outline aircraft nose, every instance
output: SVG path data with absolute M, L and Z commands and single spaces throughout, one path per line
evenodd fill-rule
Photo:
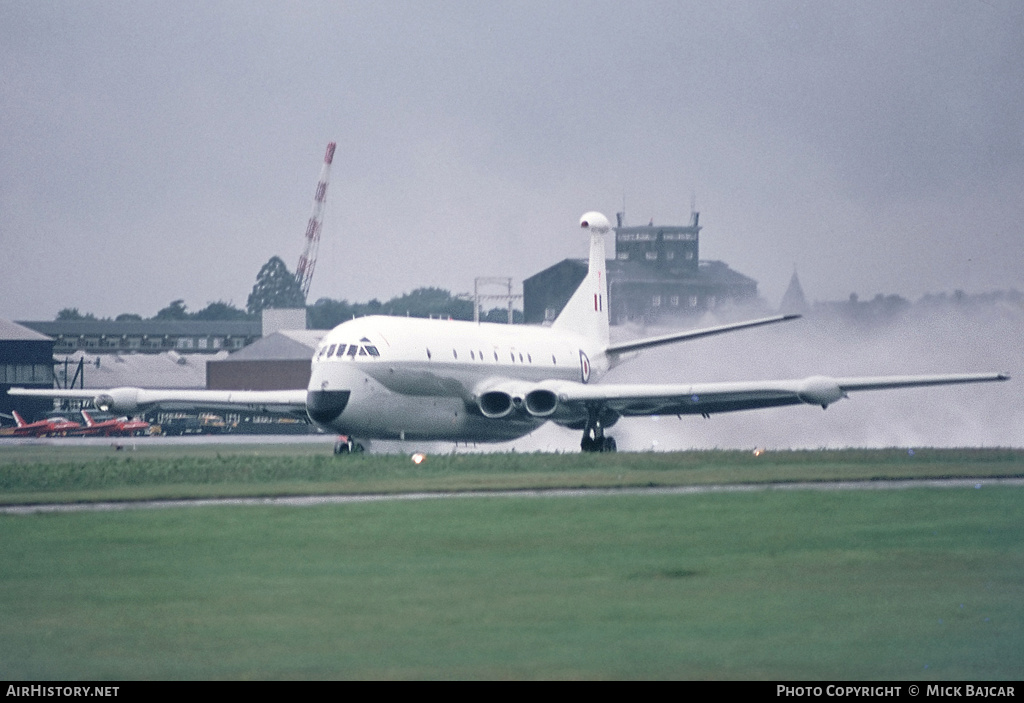
M 306 403 L 307 414 L 314 422 L 325 425 L 329 424 L 339 417 L 347 405 L 351 392 L 347 390 L 341 391 L 332 391 L 322 390 L 320 391 L 308 391 Z

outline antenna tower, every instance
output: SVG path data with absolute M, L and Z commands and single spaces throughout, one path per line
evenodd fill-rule
M 322 226 L 323 210 L 326 198 L 330 169 L 335 151 L 336 143 L 331 141 L 327 146 L 323 165 L 315 193 L 312 212 L 307 225 L 304 249 L 299 259 L 295 275 L 305 298 L 308 294 L 314 271 Z

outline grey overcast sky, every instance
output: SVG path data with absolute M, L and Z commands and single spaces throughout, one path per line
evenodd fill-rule
M 221 299 L 243 308 L 260 266 L 274 254 L 295 269 L 326 142 L 338 141 L 319 260 L 309 298 L 384 299 L 427 285 L 469 292 L 475 276 L 527 276 L 586 249 L 575 224 L 584 210 L 625 211 L 631 224 L 686 222 L 694 199 L 703 225 L 701 258 L 719 259 L 759 282 L 762 296 L 777 305 L 795 268 L 811 301 L 894 293 L 915 299 L 926 293 L 1024 288 L 1024 6 L 1014 0 L 555 2 L 212 2 L 4 0 L 0 5 L 0 318 L 52 319 L 63 306 L 108 317 L 127 311 L 149 316 L 179 297 L 194 311 Z

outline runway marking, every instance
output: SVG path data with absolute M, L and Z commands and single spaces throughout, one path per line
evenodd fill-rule
M 273 497 L 122 501 L 113 501 L 89 503 L 59 503 L 20 505 L 0 505 L 0 514 L 19 515 L 46 513 L 94 512 L 214 506 L 287 506 L 302 507 L 323 505 L 410 500 L 423 500 L 465 498 L 539 498 L 613 496 L 628 495 L 691 495 L 721 493 L 745 493 L 776 490 L 781 491 L 807 490 L 830 491 L 855 490 L 895 490 L 913 488 L 946 488 L 977 489 L 994 486 L 1024 486 L 1024 478 L 955 478 L 951 479 L 905 479 L 850 481 L 726 484 L 696 486 L 573 489 L 536 489 L 485 491 L 420 492 L 389 494 L 361 494 L 288 496 Z

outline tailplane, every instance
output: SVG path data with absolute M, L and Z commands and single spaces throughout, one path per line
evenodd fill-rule
M 588 212 L 581 217 L 580 227 L 589 231 L 591 236 L 588 270 L 586 276 L 552 324 L 552 327 L 584 336 L 597 342 L 602 349 L 608 345 L 609 335 L 608 291 L 607 286 L 604 235 L 611 231 L 611 225 L 605 216 L 597 212 Z

